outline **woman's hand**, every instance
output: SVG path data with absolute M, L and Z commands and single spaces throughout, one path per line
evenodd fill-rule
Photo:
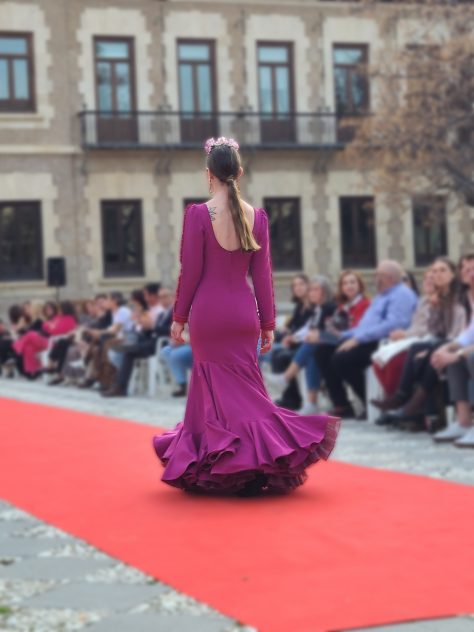
M 457 362 L 461 359 L 459 355 L 454 351 L 450 349 L 449 343 L 440 347 L 432 354 L 431 359 L 431 364 L 437 371 L 441 371 L 448 366 Z
M 397 341 L 406 338 L 406 332 L 402 330 L 393 330 L 389 336 L 390 341 Z
M 319 342 L 320 338 L 320 334 L 319 330 L 314 329 L 316 330 L 313 330 L 309 331 L 305 338 L 305 342 L 310 343 L 315 343 Z
M 184 324 L 176 321 L 173 321 L 172 325 L 171 326 L 171 332 L 170 330 L 172 340 L 179 343 L 183 344 L 186 342 L 183 336 Z
M 261 330 L 261 337 L 262 345 L 260 351 L 260 353 L 264 353 L 268 352 L 271 348 L 274 341 L 274 334 L 273 330 Z

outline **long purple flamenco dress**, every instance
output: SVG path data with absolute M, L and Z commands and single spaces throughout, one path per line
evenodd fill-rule
M 275 310 L 269 236 L 268 216 L 264 209 L 255 209 L 253 234 L 262 249 L 255 252 L 225 249 L 217 242 L 207 204 L 194 204 L 186 208 L 183 224 L 180 253 L 181 269 L 173 312 L 174 320 L 188 324 L 193 356 L 193 364 L 184 419 L 172 430 L 153 438 L 154 450 L 164 466 L 162 481 L 187 491 L 215 494 L 238 494 L 255 485 L 258 493 L 285 493 L 302 484 L 307 476 L 305 468 L 321 459 L 327 460 L 333 449 L 340 426 L 340 419 L 323 415 L 302 415 L 278 406 L 272 401 L 265 387 L 257 356 L 257 347 L 261 329 L 270 330 L 275 329 Z M 247 280 L 248 272 L 252 277 L 254 292 Z

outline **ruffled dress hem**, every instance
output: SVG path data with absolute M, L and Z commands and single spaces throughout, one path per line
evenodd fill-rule
M 204 432 L 194 434 L 187 431 L 181 421 L 174 429 L 153 437 L 153 449 L 165 468 L 161 479 L 170 485 L 186 491 L 209 494 L 239 494 L 251 485 L 257 485 L 258 494 L 285 494 L 303 484 L 307 478 L 306 469 L 320 460 L 327 460 L 333 450 L 340 427 L 341 419 L 324 415 L 305 416 L 279 408 L 272 414 L 272 418 L 244 423 L 245 434 L 239 436 L 227 429 L 217 420 L 210 420 L 204 423 Z

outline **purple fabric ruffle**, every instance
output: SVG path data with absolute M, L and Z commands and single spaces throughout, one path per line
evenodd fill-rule
M 263 480 L 261 493 L 286 493 L 301 485 L 307 479 L 306 468 L 322 459 L 327 460 L 334 447 L 342 420 L 325 415 L 302 415 L 278 406 L 270 398 L 264 386 L 258 365 L 224 365 L 212 362 L 197 362 L 193 368 L 184 422 L 179 423 L 174 429 L 153 437 L 153 448 L 165 467 L 162 480 L 170 485 L 189 491 L 208 493 L 233 494 L 241 492 L 247 484 L 256 479 Z

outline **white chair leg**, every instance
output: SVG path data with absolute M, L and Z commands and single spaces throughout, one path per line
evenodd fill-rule
M 384 399 L 385 395 L 383 387 L 378 380 L 374 371 L 371 364 L 371 366 L 367 368 L 365 372 L 366 386 L 367 410 L 367 417 L 368 421 L 373 423 L 379 416 L 380 412 L 377 408 L 370 404 L 370 399 Z
M 309 401 L 308 398 L 308 390 L 305 371 L 301 369 L 298 373 L 297 378 L 298 384 L 302 397 L 303 402 L 305 403 Z
M 155 397 L 157 389 L 157 367 L 158 359 L 155 355 L 148 358 L 147 363 L 147 367 L 148 397 Z
M 137 381 L 139 373 L 139 367 L 138 367 L 136 362 L 135 361 L 134 366 L 130 378 L 127 390 L 127 395 L 132 397 L 135 393 L 136 395 L 137 385 Z
M 50 350 L 46 350 L 44 351 L 43 351 L 38 354 L 41 366 L 42 369 L 46 369 L 48 367 L 49 351 Z M 44 372 L 41 377 L 44 383 L 48 381 L 48 373 Z

